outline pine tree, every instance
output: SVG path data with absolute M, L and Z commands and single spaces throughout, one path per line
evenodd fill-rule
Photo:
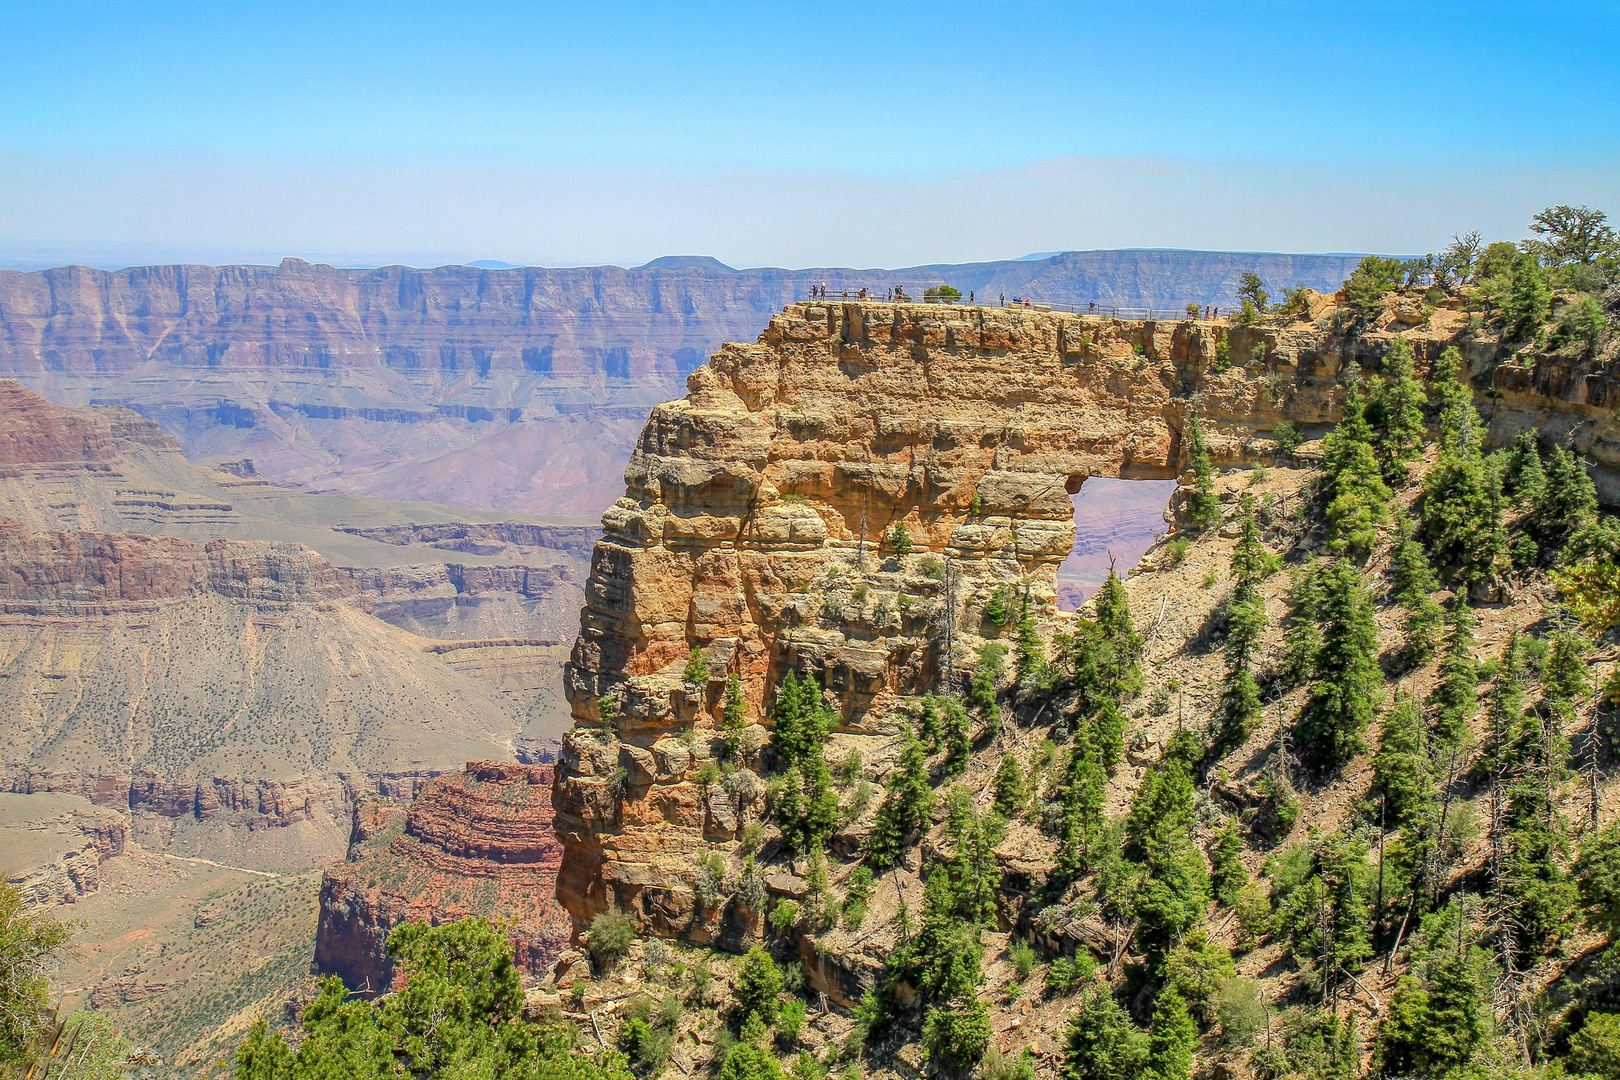
M 986 642 L 980 650 L 979 659 L 970 682 L 969 699 L 972 705 L 992 728 L 998 727 L 1000 722 L 1000 709 L 997 699 L 997 682 L 1005 669 L 1005 647 L 998 642 Z
M 1446 411 L 1441 416 L 1440 454 L 1435 466 L 1425 478 L 1421 530 L 1437 563 L 1456 567 L 1462 580 L 1469 584 L 1491 579 L 1506 557 L 1507 544 L 1502 522 L 1503 501 L 1500 474 L 1487 463 L 1481 448 L 1483 433 L 1479 418 L 1465 390 L 1445 390 Z
M 1436 648 L 1444 612 L 1432 595 L 1440 585 L 1421 544 L 1415 538 L 1415 529 L 1409 519 L 1403 517 L 1399 540 L 1391 559 L 1394 600 L 1403 607 L 1404 655 L 1407 665 L 1414 667 L 1424 664 L 1432 657 Z
M 1152 1080 L 1190 1080 L 1194 1053 L 1198 1039 L 1197 1027 L 1188 1011 L 1186 1002 L 1173 987 L 1160 991 L 1156 999 L 1148 1047 L 1146 1076 Z
M 1406 463 L 1420 452 L 1425 430 L 1423 407 L 1425 397 L 1421 382 L 1415 377 L 1414 356 L 1410 342 L 1403 336 L 1396 336 L 1382 364 L 1384 380 L 1378 391 L 1372 424 L 1376 431 L 1376 454 L 1385 479 L 1394 484 L 1404 483 L 1407 474 Z
M 1258 586 L 1264 575 L 1266 556 L 1261 542 L 1253 497 L 1246 494 L 1240 503 L 1240 532 L 1230 561 L 1235 581 L 1233 594 L 1227 606 L 1226 673 L 1216 719 L 1215 753 L 1223 754 L 1240 745 L 1258 723 L 1263 707 L 1257 682 L 1249 666 L 1267 622 L 1265 607 Z
M 1223 755 L 1242 745 L 1258 724 L 1263 714 L 1264 705 L 1258 684 L 1251 670 L 1245 666 L 1227 668 L 1215 717 L 1216 722 L 1215 753 Z
M 1431 374 L 1429 390 L 1429 407 L 1436 416 L 1443 416 L 1460 404 L 1472 405 L 1473 398 L 1468 371 L 1460 351 L 1454 346 L 1448 346 L 1434 365 Z
M 902 749 L 898 764 L 888 779 L 885 797 L 879 809 L 869 841 L 869 852 L 873 865 L 886 868 L 898 859 L 911 834 L 924 823 L 933 800 L 933 793 L 929 785 L 926 750 L 922 742 L 913 736 L 908 738 Z
M 726 760 L 733 760 L 739 755 L 741 733 L 747 723 L 746 704 L 738 674 L 731 674 L 728 678 L 722 708 L 721 727 L 723 752 Z
M 1377 529 L 1388 520 L 1389 488 L 1385 485 L 1371 446 L 1366 443 L 1355 443 L 1346 449 L 1343 465 L 1330 476 L 1329 490 L 1330 498 L 1326 511 L 1328 548 L 1332 552 L 1364 560 L 1377 542 Z
M 1385 715 L 1374 759 L 1375 786 L 1384 800 L 1388 826 L 1401 827 L 1418 821 L 1432 809 L 1435 801 L 1435 779 L 1432 774 L 1423 721 L 1416 699 L 1404 693 L 1397 696 L 1394 706 Z
M 1366 747 L 1361 735 L 1372 718 L 1381 677 L 1376 661 L 1377 639 L 1372 607 L 1354 567 L 1342 561 L 1331 564 L 1322 576 L 1322 645 L 1315 658 L 1313 689 L 1296 728 L 1296 743 L 1302 750 L 1302 758 L 1314 769 L 1324 773 L 1342 764 Z
M 1288 611 L 1284 619 L 1282 652 L 1279 662 L 1279 674 L 1287 685 L 1297 686 L 1308 680 L 1315 669 L 1317 655 L 1322 645 L 1320 622 L 1323 598 L 1322 585 L 1322 567 L 1314 562 L 1308 562 L 1294 571 L 1288 598 Z
M 1097 839 L 1106 825 L 1104 810 L 1107 776 L 1086 729 L 1082 728 L 1077 734 L 1066 760 L 1065 770 L 1055 793 L 1061 811 L 1059 846 L 1054 873 L 1054 883 L 1067 884 L 1089 870 Z
M 1146 776 L 1134 799 L 1126 823 L 1128 842 L 1125 854 L 1142 864 L 1143 874 L 1134 905 L 1141 922 L 1140 939 L 1151 954 L 1159 953 L 1204 918 L 1209 900 L 1209 880 L 1204 858 L 1193 838 L 1196 825 L 1194 788 L 1187 761 L 1171 745 Z
M 1009 752 L 1004 754 L 993 779 L 994 809 L 1004 817 L 1013 818 L 1022 814 L 1028 802 L 1028 789 L 1023 768 L 1015 756 Z
M 1545 324 L 1551 309 L 1552 291 L 1548 275 L 1534 257 L 1526 254 L 1519 257 L 1513 265 L 1510 291 L 1502 303 L 1507 340 L 1524 340 L 1536 335 Z
M 1433 715 L 1431 733 L 1445 747 L 1460 748 L 1469 736 L 1469 724 L 1478 709 L 1478 665 L 1474 654 L 1473 615 L 1460 596 L 1454 604 L 1450 615 L 1446 649 L 1438 671 L 1439 678 L 1426 703 Z
M 1189 462 L 1194 478 L 1193 490 L 1186 502 L 1185 514 L 1190 527 L 1195 530 L 1207 529 L 1220 520 L 1220 509 L 1214 488 L 1214 473 L 1197 405 L 1193 404 L 1187 413 L 1186 428 Z
M 1108 575 L 1096 598 L 1096 621 L 1102 640 L 1108 649 L 1107 662 L 1111 696 L 1116 703 L 1128 700 L 1140 692 L 1142 681 L 1140 658 L 1143 644 L 1141 636 L 1135 632 L 1128 597 L 1119 578 L 1111 567 Z
M 943 775 L 945 779 L 955 779 L 965 771 L 971 753 L 970 730 L 970 718 L 960 702 L 948 697 L 941 703 L 941 739 L 944 748 Z
M 1546 478 L 1536 437 L 1531 430 L 1520 431 L 1510 452 L 1503 473 L 1504 492 L 1512 496 L 1514 504 L 1523 508 L 1533 507 L 1545 496 Z
M 1066 1034 L 1066 1051 L 1061 1073 L 1063 1080 L 1139 1080 L 1147 1063 L 1148 1039 L 1133 1025 L 1106 985 L 1092 984 L 1081 997 Z
M 1562 547 L 1572 535 L 1597 518 L 1597 502 L 1595 486 L 1583 463 L 1574 453 L 1558 447 L 1548 460 L 1542 494 L 1532 505 L 1525 522 L 1526 528 L 1544 552 L 1553 552 Z
M 821 754 L 828 735 L 837 724 L 837 717 L 822 703 L 820 688 L 810 676 L 798 680 L 790 670 L 780 685 L 772 714 L 773 724 L 772 740 L 779 760 L 784 764 L 790 765 Z
M 1030 599 L 1026 593 L 1022 600 L 1020 613 L 1016 628 L 1015 647 L 1015 669 L 1020 681 L 1028 680 L 1037 674 L 1046 663 L 1045 646 L 1038 629 Z
M 1224 906 L 1233 907 L 1241 890 L 1250 881 L 1241 857 L 1245 847 L 1237 821 L 1233 819 L 1228 821 L 1218 834 L 1210 850 L 1211 880 L 1215 896 Z
M 780 1006 L 779 1001 L 784 985 L 784 976 L 768 952 L 756 944 L 743 958 L 734 992 L 738 1010 L 736 1018 L 739 1026 L 753 1016 L 758 1016 L 768 1026 L 775 1023 Z

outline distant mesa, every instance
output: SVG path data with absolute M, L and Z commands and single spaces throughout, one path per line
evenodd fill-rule
M 641 270 L 654 269 L 696 269 L 717 270 L 725 272 L 736 272 L 736 268 L 730 266 L 711 256 L 701 255 L 676 255 L 657 258 L 637 268 Z
M 1052 251 L 1032 253 L 1019 257 L 1012 261 L 1021 262 L 1026 262 L 1041 261 L 1053 258 L 1066 252 L 1060 250 L 1058 251 Z
M 470 261 L 464 264 L 469 267 L 483 269 L 490 269 L 501 270 L 522 268 L 522 264 L 515 264 L 497 260 L 482 259 Z

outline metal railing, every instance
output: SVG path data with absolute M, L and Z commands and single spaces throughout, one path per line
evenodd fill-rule
M 1137 321 L 1185 321 L 1189 319 L 1203 320 L 1220 317 L 1220 307 L 1213 305 L 1193 305 L 1197 314 L 1189 314 L 1189 305 L 1172 308 L 1128 307 L 1100 301 L 1081 303 L 1050 302 L 1024 297 L 1007 297 L 1004 302 L 999 294 L 995 299 L 919 297 L 901 292 L 897 297 L 891 289 L 875 290 L 869 287 L 865 289 L 828 289 L 825 295 L 813 293 L 795 297 L 801 303 L 837 303 L 852 302 L 921 304 L 981 308 L 1011 308 L 1038 311 L 1054 311 Z

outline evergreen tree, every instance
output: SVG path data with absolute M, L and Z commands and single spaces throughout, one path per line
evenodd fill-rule
M 1013 818 L 1021 815 L 1028 802 L 1028 791 L 1023 768 L 1012 753 L 1008 752 L 1003 755 L 993 781 L 994 809 L 1004 817 Z
M 873 865 L 880 868 L 890 866 L 897 860 L 909 838 L 925 821 L 933 800 L 933 793 L 929 785 L 925 746 L 914 736 L 910 736 L 903 747 L 898 764 L 889 776 L 884 800 L 879 809 L 869 841 L 869 854 Z
M 1424 480 L 1421 531 L 1438 563 L 1455 567 L 1465 584 L 1488 580 L 1505 558 L 1507 545 L 1502 523 L 1503 499 L 1500 474 L 1485 460 L 1481 447 L 1484 432 L 1465 386 L 1441 391 L 1446 405 L 1441 417 L 1440 453 L 1436 464 Z
M 1588 925 L 1605 936 L 1612 942 L 1620 938 L 1620 822 L 1611 822 L 1603 828 L 1589 835 L 1582 847 L 1575 869 L 1579 893 Z
M 1237 821 L 1232 818 L 1219 832 L 1210 850 L 1211 878 L 1215 896 L 1224 906 L 1233 907 L 1241 890 L 1249 881 L 1248 873 L 1242 861 L 1244 845 Z
M 722 706 L 721 724 L 723 752 L 726 759 L 733 760 L 739 755 L 741 732 L 747 723 L 746 704 L 738 675 L 732 673 L 728 678 Z
M 1415 538 L 1415 531 L 1409 519 L 1403 518 L 1399 540 L 1391 559 L 1391 573 L 1393 580 L 1393 598 L 1403 608 L 1404 656 L 1407 664 L 1414 667 L 1426 663 L 1433 655 L 1437 647 L 1444 611 L 1432 595 L 1440 585 L 1421 544 Z
M 1027 594 L 1023 597 L 1016 629 L 1014 661 L 1019 681 L 1026 681 L 1035 676 L 1046 664 L 1045 647 L 1038 629 L 1030 599 Z
M 1531 255 L 1521 255 L 1513 264 L 1510 290 L 1503 303 L 1503 313 L 1507 339 L 1512 340 L 1524 340 L 1535 336 L 1545 324 L 1551 310 L 1552 290 L 1547 273 Z
M 1331 496 L 1326 510 L 1328 550 L 1364 561 L 1377 543 L 1377 529 L 1387 521 L 1390 492 L 1383 480 L 1370 444 L 1357 443 L 1348 452 L 1344 466 L 1332 476 L 1329 488 Z
M 1089 869 L 1096 844 L 1106 825 L 1104 814 L 1107 776 L 1087 731 L 1081 728 L 1066 759 L 1066 767 L 1056 792 L 1056 800 L 1061 808 L 1060 841 L 1054 872 L 1054 883 L 1063 885 L 1076 879 Z
M 1240 532 L 1230 561 L 1235 582 L 1233 594 L 1227 606 L 1226 673 L 1216 719 L 1216 753 L 1225 753 L 1241 744 L 1259 721 L 1263 707 L 1258 686 L 1249 665 L 1267 621 L 1264 602 L 1258 588 L 1264 574 L 1266 556 L 1260 538 L 1253 497 L 1246 494 L 1240 503 Z
M 818 742 L 807 728 L 810 706 L 794 672 L 789 671 L 779 685 L 772 714 L 772 741 L 778 760 L 785 766 L 790 766 L 806 755 L 812 742 Z M 814 693 L 814 683 L 810 690 Z
M 1372 874 L 1365 843 L 1354 834 L 1342 832 L 1326 835 L 1290 873 L 1280 873 L 1268 866 L 1273 874 L 1274 929 L 1288 939 L 1293 957 L 1314 973 L 1317 982 L 1323 989 L 1343 985 L 1342 972 L 1355 973 L 1372 955 L 1370 899 L 1372 891 Z M 1287 856 L 1298 849 L 1284 850 L 1282 864 L 1288 868 Z
M 1342 561 L 1330 565 L 1322 575 L 1322 645 L 1315 658 L 1313 690 L 1297 725 L 1296 741 L 1308 766 L 1324 773 L 1342 764 L 1366 747 L 1361 735 L 1372 718 L 1381 677 L 1376 660 L 1377 639 L 1372 607 L 1354 567 Z
M 1460 596 L 1451 610 L 1445 653 L 1439 668 L 1439 678 L 1426 703 L 1433 715 L 1431 733 L 1442 745 L 1454 748 L 1462 746 L 1469 736 L 1469 724 L 1478 709 L 1478 666 L 1474 654 L 1473 615 Z
M 1535 433 L 1529 430 L 1520 431 L 1508 456 L 1503 475 L 1504 492 L 1512 496 L 1515 505 L 1525 508 L 1533 507 L 1545 496 L 1546 478 Z
M 997 698 L 997 682 L 1005 670 L 1005 647 L 998 642 L 986 642 L 980 650 L 979 659 L 970 682 L 969 701 L 992 729 L 1000 725 L 1000 710 Z
M 1420 453 L 1425 431 L 1423 408 L 1425 397 L 1421 382 L 1415 376 L 1414 355 L 1410 342 L 1403 336 L 1396 336 L 1382 364 L 1383 382 L 1379 388 L 1372 412 L 1371 425 L 1376 431 L 1376 455 L 1384 476 L 1392 484 L 1402 484 L 1406 478 L 1406 463 Z
M 1205 530 L 1220 520 L 1220 509 L 1214 488 L 1214 472 L 1197 405 L 1193 404 L 1187 413 L 1185 434 L 1187 439 L 1189 462 L 1194 478 L 1193 490 L 1186 502 L 1185 513 L 1189 526 L 1195 530 Z
M 1489 958 L 1474 942 L 1458 904 L 1426 916 L 1417 947 L 1413 949 L 1414 972 L 1400 978 L 1384 1019 L 1379 1023 L 1374 1060 L 1376 1069 L 1384 1076 L 1448 1076 L 1467 1064 L 1491 1032 L 1491 1016 L 1487 995 Z
M 1156 999 L 1148 1047 L 1146 1076 L 1152 1080 L 1190 1080 L 1194 1053 L 1198 1038 L 1198 1030 L 1181 995 L 1172 987 L 1160 991 Z
M 1550 553 L 1562 548 L 1572 535 L 1597 518 L 1597 501 L 1594 483 L 1578 456 L 1562 448 L 1557 448 L 1548 460 L 1541 497 L 1535 500 L 1525 520 L 1527 530 L 1544 552 Z
M 1220 699 L 1216 711 L 1215 753 L 1223 755 L 1242 745 L 1260 721 L 1264 707 L 1258 683 L 1248 666 L 1229 666 L 1224 678 Z
M 1130 699 L 1140 692 L 1142 681 L 1140 659 L 1143 643 L 1141 636 L 1135 632 L 1129 601 L 1121 582 L 1111 566 L 1108 576 L 1096 597 L 1096 622 L 1102 640 L 1107 647 L 1106 663 L 1110 695 L 1116 704 Z
M 1063 1080 L 1139 1080 L 1148 1062 L 1148 1039 L 1132 1023 L 1106 986 L 1095 983 L 1084 992 L 1067 1029 L 1066 1051 L 1061 1073 Z
M 940 707 L 941 721 L 941 739 L 945 753 L 942 770 L 945 779 L 954 779 L 964 772 L 971 754 L 970 719 L 962 704 L 954 698 L 948 697 L 943 699 Z
M 737 1006 L 736 1021 L 740 1027 L 752 1016 L 758 1016 L 767 1027 L 775 1023 L 779 1012 L 781 994 L 784 987 L 784 977 L 774 960 L 766 950 L 757 945 L 750 949 L 743 959 L 734 991 Z
M 1193 837 L 1196 824 L 1194 789 L 1188 759 L 1173 742 L 1146 775 L 1134 798 L 1127 820 L 1127 856 L 1140 863 L 1143 871 L 1135 900 L 1135 909 L 1141 920 L 1140 939 L 1151 954 L 1158 953 L 1204 919 L 1209 899 L 1209 878 L 1203 855 Z
M 1419 821 L 1432 810 L 1435 799 L 1435 779 L 1432 775 L 1423 721 L 1416 699 L 1404 693 L 1397 696 L 1395 704 L 1385 715 L 1374 760 L 1375 785 L 1384 801 L 1388 826 L 1401 827 Z
M 1322 567 L 1314 562 L 1309 562 L 1294 570 L 1288 600 L 1288 611 L 1284 619 L 1282 653 L 1279 663 L 1279 674 L 1287 685 L 1296 686 L 1308 681 L 1315 669 L 1317 656 L 1323 643 L 1320 622 L 1323 598 L 1322 583 Z
M 1460 351 L 1454 346 L 1448 346 L 1433 366 L 1428 393 L 1429 407 L 1435 416 L 1443 416 L 1460 404 L 1472 405 L 1473 398 L 1468 371 Z

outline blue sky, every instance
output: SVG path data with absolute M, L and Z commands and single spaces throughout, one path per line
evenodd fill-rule
M 889 263 L 1016 256 L 1027 251 L 1106 245 L 1416 251 L 1471 226 L 1519 235 L 1530 212 L 1552 201 L 1583 201 L 1620 210 L 1620 4 L 987 3 L 875 4 L 828 0 L 801 4 L 6 4 L 0 59 L 0 248 L 218 254 L 637 262 L 669 251 L 706 251 L 734 263 Z

